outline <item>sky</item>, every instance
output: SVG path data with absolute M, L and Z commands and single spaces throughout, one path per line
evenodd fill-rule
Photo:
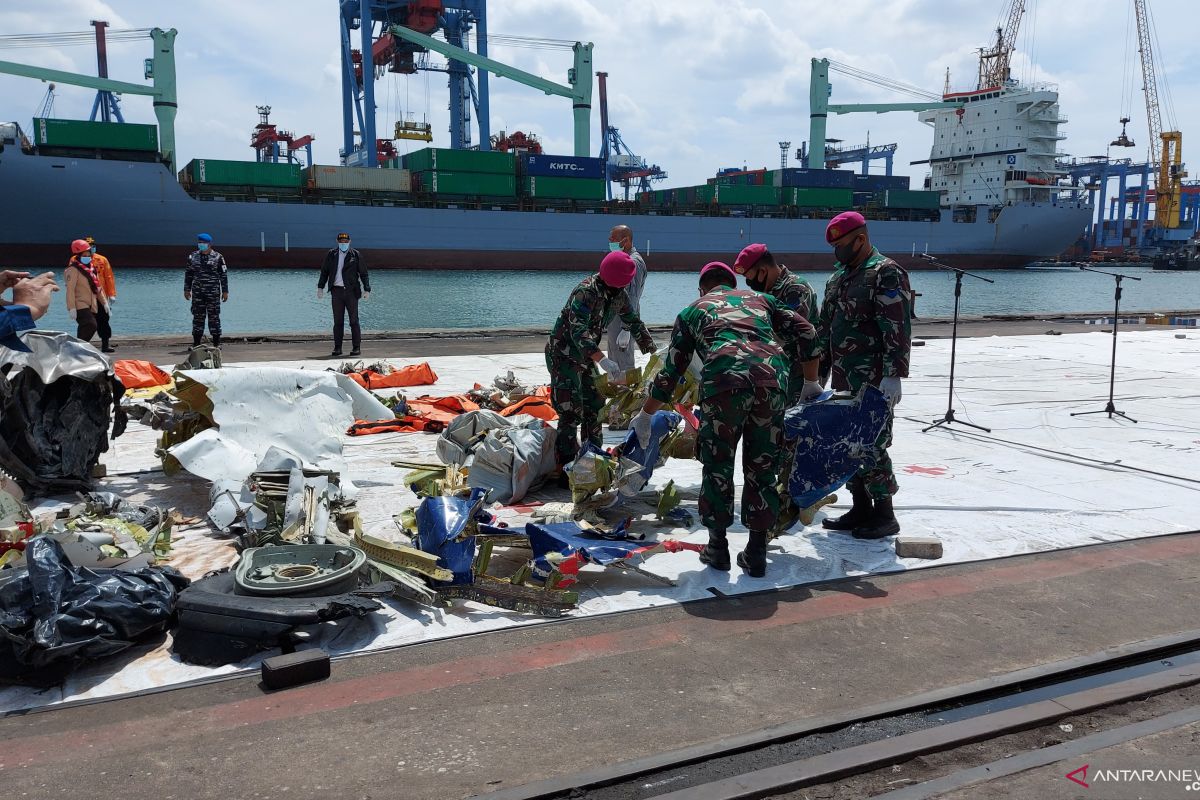
M 911 0 L 822 2 L 783 0 L 491 0 L 488 10 L 491 33 L 593 42 L 595 69 L 608 72 L 610 119 L 634 152 L 668 171 L 663 187 L 698 184 L 724 166 L 775 167 L 780 163 L 779 141 L 791 141 L 789 160 L 808 135 L 808 80 L 811 57 L 823 57 L 940 93 L 949 68 L 951 89 L 974 89 L 978 48 L 989 44 L 1010 0 Z M 86 31 L 92 19 L 108 19 L 113 29 L 175 27 L 180 106 L 176 134 L 181 162 L 197 157 L 253 160 L 249 142 L 260 104 L 273 106 L 272 121 L 297 135 L 313 133 L 315 162 L 336 164 L 342 140 L 337 0 L 292 0 L 285 4 L 222 0 L 167 3 L 149 0 L 41 0 L 0 4 L 0 34 Z M 1014 77 L 1058 85 L 1062 112 L 1069 120 L 1060 149 L 1077 157 L 1106 154 L 1144 160 L 1149 137 L 1129 0 L 1028 0 L 1013 60 Z M 1148 0 L 1158 36 L 1156 56 L 1165 127 L 1184 131 L 1184 157 L 1200 144 L 1200 74 L 1195 68 L 1200 51 L 1190 0 Z M 570 102 L 494 77 L 491 82 L 492 130 L 535 132 L 549 153 L 571 154 L 573 138 Z M 928 157 L 932 134 L 911 112 L 831 116 L 828 135 L 852 144 L 897 142 L 896 174 L 910 174 L 918 187 L 927 167 L 908 164 Z M 405 77 L 388 74 L 375 84 L 381 136 L 402 113 L 432 123 L 436 146 L 449 146 L 446 77 L 441 72 Z M 0 75 L 0 118 L 29 126 L 47 91 L 39 81 Z M 490 56 L 556 82 L 565 83 L 570 51 L 490 46 Z M 0 59 L 95 74 L 94 49 L 84 46 L 0 50 Z M 149 39 L 110 45 L 110 77 L 141 83 L 143 59 L 150 54 Z M 910 102 L 913 98 L 834 74 L 832 102 Z M 56 92 L 54 117 L 87 118 L 95 92 L 61 85 Z M 154 122 L 149 100 L 130 96 L 121 104 L 128 122 Z M 1136 149 L 1108 148 L 1126 115 Z M 593 110 L 593 153 L 599 153 L 599 112 Z M 398 142 L 401 152 L 425 146 L 416 142 Z M 1194 157 L 1193 175 L 1200 177 L 1200 157 Z

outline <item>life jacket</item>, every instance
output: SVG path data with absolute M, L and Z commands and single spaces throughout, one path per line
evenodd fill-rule
M 127 390 L 164 386 L 172 383 L 172 377 L 149 361 L 133 360 L 119 360 L 114 363 L 113 368 L 117 377 Z
M 371 370 L 364 370 L 360 372 L 352 372 L 347 375 L 362 387 L 371 390 L 375 389 L 398 388 L 423 385 L 431 385 L 437 382 L 438 377 L 427 361 L 418 364 L 406 366 L 385 375 Z
M 420 432 L 439 433 L 445 428 L 445 422 L 427 419 L 411 415 L 406 415 L 392 420 L 372 421 L 357 420 L 347 431 L 347 435 L 360 436 L 392 432 Z
M 545 421 L 552 421 L 558 419 L 558 415 L 546 398 L 535 396 L 526 397 L 518 402 L 514 403 L 499 411 L 501 416 L 508 417 L 520 414 L 526 414 Z

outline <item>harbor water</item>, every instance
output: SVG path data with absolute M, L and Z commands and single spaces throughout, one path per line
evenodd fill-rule
M 465 329 L 550 327 L 572 288 L 586 273 L 533 271 L 380 271 L 371 272 L 372 294 L 360 307 L 362 329 L 369 331 L 399 331 L 436 328 Z M 328 331 L 331 301 L 316 299 L 317 269 L 230 269 L 230 298 L 221 312 L 224 330 L 228 335 Z M 995 284 L 965 278 L 961 308 L 964 315 L 1056 314 L 1112 311 L 1114 280 L 1093 274 L 1075 271 L 998 270 L 984 272 Z M 190 305 L 183 297 L 183 268 L 122 270 L 114 254 L 118 299 L 113 310 L 114 337 L 190 333 Z M 1200 309 L 1200 272 L 1156 272 L 1144 267 L 1124 270 L 1143 280 L 1124 282 L 1122 312 Z M 653 259 L 642 302 L 642 317 L 648 323 L 670 324 L 680 309 L 698 295 L 694 273 L 654 273 Z M 921 318 L 949 317 L 952 313 L 954 276 L 945 272 L 918 271 L 911 273 L 913 288 L 920 293 L 915 309 Z M 40 327 L 73 331 L 61 292 Z M 805 272 L 801 274 L 820 292 L 829 273 Z M 62 286 L 63 269 L 54 270 Z

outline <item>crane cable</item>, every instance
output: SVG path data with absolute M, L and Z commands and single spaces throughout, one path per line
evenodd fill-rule
M 41 47 L 67 47 L 91 45 L 95 43 L 95 31 L 84 32 L 62 32 L 56 33 L 0 35 L 0 49 L 19 49 Z M 105 39 L 107 43 L 128 41 L 143 39 L 149 36 L 151 29 L 110 29 L 105 31 Z
M 1155 76 L 1160 81 L 1162 89 L 1160 107 L 1167 119 L 1167 129 L 1173 131 L 1178 130 L 1174 113 L 1173 100 L 1166 71 L 1161 63 L 1155 66 Z M 1161 62 L 1163 51 L 1159 38 L 1156 24 L 1152 9 L 1147 5 L 1148 24 L 1153 42 L 1152 49 Z M 1161 143 L 1150 143 L 1156 148 Z
M 900 93 L 914 96 L 924 100 L 941 101 L 941 95 L 920 88 L 888 77 L 869 72 L 847 64 L 830 60 L 829 63 L 830 69 L 861 81 L 877 85 Z
M 495 45 L 526 49 L 557 50 L 572 50 L 577 42 L 569 40 L 533 37 L 505 34 L 489 34 L 486 41 L 490 45 Z
M 1131 118 L 1131 113 L 1133 93 L 1133 75 L 1131 53 L 1132 53 L 1133 9 L 1132 2 L 1127 7 L 1127 14 L 1126 37 L 1122 75 L 1120 109 L 1122 118 Z

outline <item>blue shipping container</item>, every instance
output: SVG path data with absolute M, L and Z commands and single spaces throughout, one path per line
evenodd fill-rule
M 524 155 L 519 159 L 524 175 L 546 177 L 572 177 L 594 179 L 606 178 L 604 161 L 600 158 L 588 157 L 562 156 L 540 154 L 536 155 Z
M 869 175 L 856 175 L 854 179 L 854 190 L 859 191 L 883 191 L 893 189 L 909 189 L 909 176 Z

